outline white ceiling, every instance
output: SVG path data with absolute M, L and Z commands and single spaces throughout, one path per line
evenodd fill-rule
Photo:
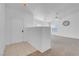
M 33 14 L 38 15 L 39 14 L 46 17 L 46 16 L 50 16 L 48 15 L 52 16 L 52 18 L 56 16 L 56 12 L 57 12 L 59 17 L 61 18 L 70 16 L 76 14 L 74 13 L 79 13 L 79 4 L 75 3 L 70 4 L 72 3 L 68 4 L 68 3 L 63 4 L 61 2 L 60 4 L 54 3 L 41 3 L 35 4 L 33 3 L 31 4 L 26 5 L 29 7 Z
M 79 3 L 28 3 L 25 7 L 24 4 L 19 4 L 19 3 L 11 3 L 11 4 L 6 4 L 6 6 L 8 10 L 11 11 L 12 14 L 14 14 L 16 16 L 17 14 L 20 15 L 20 13 L 24 16 L 24 15 L 33 15 L 34 19 L 41 20 L 42 21 L 42 20 L 47 20 L 47 21 L 50 21 L 56 17 L 56 13 L 58 13 L 57 16 L 59 17 L 59 19 L 63 20 L 64 18 L 68 18 L 76 14 L 79 13 Z M 13 11 L 17 11 L 15 13 Z M 12 11 L 11 10 L 12 10 Z M 13 13 L 12 12 L 13 12 Z M 10 14 L 11 15 L 11 14 Z M 26 16 L 25 17 L 26 17 Z
M 77 3 L 69 3 L 71 4 L 65 3 L 28 3 L 25 7 L 23 4 L 15 3 L 14 4 L 12 3 L 10 4 L 6 4 L 6 7 L 7 5 L 9 9 L 15 9 L 21 12 L 22 12 L 26 13 L 27 11 L 28 10 L 34 14 L 41 14 L 43 16 L 47 16 L 52 15 L 52 17 L 56 15 L 56 11 L 58 14 L 58 16 L 62 16 L 61 17 L 70 15 L 76 13 L 78 13 L 79 11 L 79 4 Z

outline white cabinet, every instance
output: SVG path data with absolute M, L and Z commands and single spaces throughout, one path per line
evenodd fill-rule
M 27 40 L 32 46 L 35 47 L 36 49 L 39 50 L 40 52 L 43 52 L 51 48 L 51 33 L 50 33 L 51 31 L 50 31 L 50 27 L 29 27 L 24 29 L 26 31 L 24 32 L 24 36 L 26 41 Z M 28 40 L 27 39 L 28 39 Z

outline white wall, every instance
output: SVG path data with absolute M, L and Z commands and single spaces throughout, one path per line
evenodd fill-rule
M 11 14 L 10 15 L 11 11 L 6 7 L 8 6 L 4 7 L 6 8 L 6 17 L 5 24 L 6 32 L 5 30 L 6 36 L 6 41 L 7 39 L 6 44 L 10 43 L 12 38 L 12 33 L 11 35 L 12 31 L 12 21 L 10 16 Z
M 24 23 L 24 27 L 32 27 L 33 26 L 33 22 L 34 20 L 32 12 L 28 9 L 26 9 L 24 17 L 24 21 L 23 19 Z
M 3 55 L 5 45 L 6 41 L 5 40 L 5 4 L 0 4 L 0 55 Z
M 59 29 L 58 30 L 60 31 L 56 32 L 51 33 L 54 35 L 63 36 L 71 38 L 78 38 L 79 40 L 79 12 L 72 14 L 67 17 L 66 17 L 62 20 L 60 20 Z M 69 20 L 70 22 L 70 26 L 63 26 L 62 24 L 64 20 Z M 75 12 L 76 12 L 76 11 L 75 10 Z
M 15 43 L 18 42 L 23 41 L 23 35 L 22 31 L 23 27 L 24 23 L 23 25 L 24 21 L 23 23 L 24 19 L 25 12 L 24 9 L 20 7 L 24 7 L 22 5 L 18 4 L 6 4 L 6 15 L 7 13 L 6 18 L 6 36 L 7 44 Z
M 30 4 L 28 5 L 30 9 L 34 15 L 35 20 L 34 18 L 35 23 L 34 21 L 35 26 L 36 24 L 40 25 L 38 24 L 44 25 L 48 25 L 46 23 L 38 21 L 38 20 L 52 20 L 53 23 L 53 20 L 56 20 L 55 17 L 58 16 L 60 20 L 59 24 L 60 22 L 58 32 L 54 32 L 51 34 L 56 35 L 63 36 L 73 38 L 78 38 L 79 40 L 79 29 L 78 24 L 79 26 L 79 19 L 78 21 L 79 17 L 79 4 L 72 4 L 74 3 L 70 4 L 49 4 L 51 3 L 47 4 L 43 4 L 39 3 L 41 4 Z M 69 20 L 71 24 L 69 25 L 71 26 L 66 27 L 62 25 L 62 22 L 65 20 Z M 57 12 L 57 16 L 56 14 Z M 35 21 L 36 19 L 37 21 Z
M 23 27 L 29 27 L 33 25 L 33 16 L 31 12 L 30 13 L 30 9 L 29 11 L 25 6 L 24 8 L 23 4 L 6 4 L 6 15 L 7 13 L 6 18 L 7 16 L 6 21 L 6 34 L 7 44 L 9 44 L 17 42 L 24 41 L 23 36 L 24 38 L 22 31 Z

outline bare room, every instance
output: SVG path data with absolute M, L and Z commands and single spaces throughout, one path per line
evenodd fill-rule
M 0 56 L 79 56 L 79 27 L 76 26 L 79 26 L 79 3 L 0 3 Z

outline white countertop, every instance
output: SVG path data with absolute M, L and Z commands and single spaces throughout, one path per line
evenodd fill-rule
M 66 33 L 56 32 L 51 32 L 51 29 L 50 31 L 51 33 L 49 34 L 54 35 L 64 37 L 70 38 L 79 39 L 79 36 L 78 35 L 74 33 L 73 34 L 69 33 L 71 34 Z M 31 27 L 26 27 L 23 29 L 30 28 L 41 28 L 43 27 L 48 28 L 46 27 L 51 28 L 49 26 L 29 26 Z

